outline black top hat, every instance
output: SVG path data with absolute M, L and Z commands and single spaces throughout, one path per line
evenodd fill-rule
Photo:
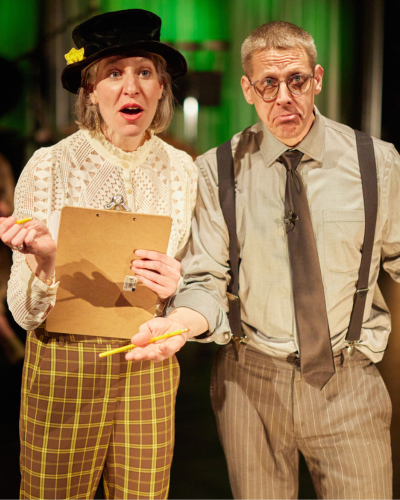
M 184 75 L 187 70 L 186 60 L 181 53 L 168 45 L 160 42 L 161 19 L 153 13 L 140 9 L 128 9 L 95 16 L 74 28 L 72 35 L 73 39 L 80 52 L 73 49 L 67 54 L 69 61 L 61 76 L 63 87 L 71 92 L 76 94 L 81 84 L 81 71 L 94 62 L 105 57 L 122 54 L 137 50 L 157 54 L 163 57 L 167 65 L 167 70 L 173 79 Z

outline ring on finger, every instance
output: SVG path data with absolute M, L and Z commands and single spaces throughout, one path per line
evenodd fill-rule
M 15 246 L 16 245 L 11 245 L 11 248 L 16 251 L 22 251 L 24 249 L 24 245 L 22 243 L 21 245 Z

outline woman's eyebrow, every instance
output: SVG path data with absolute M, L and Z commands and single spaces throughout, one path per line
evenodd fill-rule
M 112 57 L 108 58 L 104 65 L 104 67 L 108 67 L 108 66 L 113 64 L 121 60 L 121 57 L 117 56 Z

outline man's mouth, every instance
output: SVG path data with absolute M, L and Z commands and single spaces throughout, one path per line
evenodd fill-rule
M 275 119 L 276 121 L 281 122 L 292 121 L 297 119 L 298 117 L 298 115 L 294 113 L 285 113 L 287 114 L 278 115 Z

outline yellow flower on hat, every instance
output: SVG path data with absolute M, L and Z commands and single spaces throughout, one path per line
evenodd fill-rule
M 65 58 L 67 62 L 67 65 L 75 63 L 81 61 L 85 59 L 84 54 L 84 47 L 80 48 L 82 49 L 77 50 L 74 48 L 71 49 L 68 54 L 65 54 Z

